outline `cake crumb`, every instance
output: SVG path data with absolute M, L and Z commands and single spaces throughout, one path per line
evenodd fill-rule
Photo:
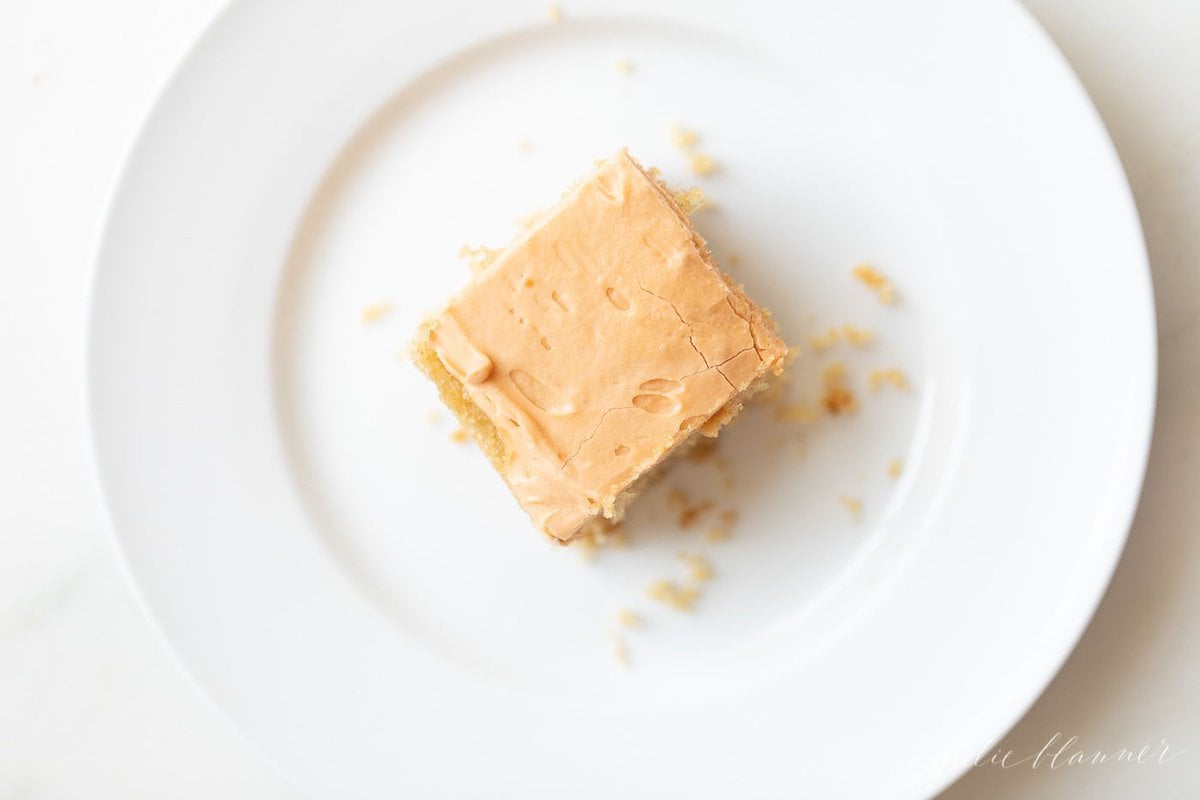
M 647 592 L 649 597 L 655 601 L 679 611 L 691 611 L 699 595 L 699 589 L 693 586 L 681 586 L 669 580 L 664 579 L 656 581 L 649 586 Z
M 808 343 L 811 350 L 815 352 L 821 352 L 835 345 L 841 339 L 841 332 L 838 328 L 831 326 L 822 334 L 809 335 Z
M 363 323 L 373 323 L 382 319 L 391 314 L 394 310 L 394 306 L 388 302 L 380 302 L 368 306 L 363 309 L 360 316 Z
M 526 139 L 521 139 L 516 142 L 516 149 L 519 154 L 526 154 L 532 152 L 532 143 Z
M 634 63 L 627 59 L 620 59 L 615 63 L 615 67 L 618 73 L 623 74 L 629 74 L 633 72 L 635 68 Z
M 850 324 L 844 324 L 842 327 L 842 335 L 845 340 L 856 347 L 863 347 L 872 343 L 875 338 L 875 333 L 872 329 L 859 328 Z
M 903 469 L 903 463 L 901 459 L 897 457 L 893 457 L 889 462 L 887 466 L 887 475 L 891 478 L 895 479 L 901 476 Z
M 602 541 L 603 545 L 615 549 L 624 549 L 629 543 L 623 528 L 619 525 L 614 525 L 607 534 L 602 535 Z
M 437 410 L 433 409 L 427 412 L 426 421 L 430 426 L 439 424 L 441 420 L 441 415 Z
M 736 267 L 740 265 L 740 256 L 734 253 L 730 253 L 727 259 L 728 265 L 732 267 Z
M 556 24 L 560 22 L 562 18 L 562 13 L 560 8 L 557 3 L 549 3 L 548 12 L 548 16 L 549 20 L 552 24 Z
M 725 526 L 731 526 L 736 523 L 738 516 L 738 511 L 731 509 L 726 509 L 721 511 L 718 517 L 721 524 Z
M 617 621 L 619 626 L 623 628 L 632 628 L 639 627 L 644 623 L 639 614 L 629 609 L 623 608 L 618 610 L 617 615 Z
M 786 390 L 787 383 L 790 383 L 790 376 L 785 372 L 778 376 L 775 380 L 771 381 L 767 388 L 763 390 L 753 397 L 755 404 L 767 404 L 772 403 L 780 399 Z
M 630 660 L 627 648 L 622 638 L 616 632 L 610 632 L 609 635 L 612 646 L 613 656 L 622 667 L 626 667 L 630 666 Z
M 459 250 L 457 255 L 461 259 L 467 260 L 469 268 L 473 272 L 479 272 L 485 268 L 493 261 L 500 251 L 499 249 L 482 246 L 463 245 Z
M 722 488 L 726 491 L 732 490 L 736 484 L 730 465 L 730 461 L 719 455 L 714 458 L 712 462 L 722 479 Z
M 840 496 L 839 502 L 850 514 L 853 522 L 858 523 L 861 519 L 863 504 L 861 500 L 857 498 L 849 496 Z
M 804 403 L 795 403 L 791 404 L 784 404 L 776 407 L 775 416 L 777 420 L 788 422 L 796 422 L 802 424 L 810 424 L 817 421 L 819 415 L 817 411 L 810 406 Z
M 727 526 L 720 525 L 710 527 L 706 535 L 706 541 L 713 543 L 724 541 L 730 538 L 731 532 Z
M 469 439 L 467 429 L 460 427 L 450 433 L 450 438 L 452 442 L 460 444 L 466 443 Z
M 599 518 L 588 523 L 581 532 L 569 541 L 569 545 L 577 549 L 582 560 L 586 562 L 592 561 L 601 548 L 621 549 L 628 545 L 622 523 Z
M 691 171 L 698 176 L 706 176 L 712 174 L 717 170 L 717 166 L 715 162 L 710 156 L 700 153 L 695 153 L 690 155 L 689 159 Z
M 681 511 L 677 521 L 680 528 L 688 528 L 695 524 L 698 520 L 712 508 L 714 504 L 710 501 L 704 501 L 687 507 Z
M 681 552 L 676 555 L 688 568 L 689 572 L 689 579 L 694 583 L 707 581 L 712 579 L 714 573 L 710 563 L 703 555 L 685 552 Z
M 876 392 L 886 385 L 890 385 L 901 391 L 907 391 L 909 387 L 907 377 L 903 371 L 897 368 L 889 368 L 885 369 L 874 369 L 869 372 L 868 381 L 871 391 Z
M 674 146 L 682 152 L 689 153 L 695 146 L 698 140 L 697 134 L 693 131 L 683 127 L 677 122 L 673 122 L 671 129 L 671 139 Z
M 544 210 L 537 210 L 517 217 L 514 221 L 517 226 L 522 229 L 530 229 L 544 214 Z
M 830 325 L 823 334 L 810 335 L 808 340 L 810 348 L 814 351 L 819 352 L 831 348 L 840 341 L 844 341 L 856 347 L 864 347 L 872 343 L 875 338 L 875 333 L 872 329 L 861 328 L 847 323 L 839 327 Z
M 873 266 L 864 262 L 853 268 L 852 275 L 875 293 L 879 301 L 885 305 L 892 305 L 895 301 L 895 294 L 891 282 Z
M 829 414 L 834 416 L 847 412 L 853 412 L 857 410 L 857 401 L 854 394 L 845 384 L 845 365 L 840 361 L 829 365 L 823 370 L 822 377 L 823 384 L 822 405 Z
M 585 562 L 589 562 L 593 561 L 600 547 L 592 537 L 585 535 L 574 537 L 569 544 L 575 548 L 579 553 L 580 559 Z
M 672 488 L 667 495 L 667 504 L 669 508 L 676 509 L 682 509 L 688 505 L 689 498 L 686 492 L 678 488 Z
M 685 214 L 690 214 L 694 212 L 711 206 L 710 202 L 700 187 L 692 187 L 686 190 L 676 191 L 672 191 L 672 195 L 677 204 Z

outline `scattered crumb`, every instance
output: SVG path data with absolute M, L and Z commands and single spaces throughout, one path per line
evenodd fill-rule
M 697 134 L 693 131 L 683 128 L 678 122 L 674 122 L 671 128 L 671 139 L 674 146 L 682 152 L 687 153 L 691 151 L 695 146 L 698 140 Z
M 822 406 L 831 415 L 838 415 L 844 412 L 853 412 L 857 410 L 857 401 L 853 393 L 845 384 L 845 365 L 841 362 L 835 362 L 825 368 L 822 374 L 823 385 Z
M 841 337 L 841 332 L 838 328 L 830 326 L 824 334 L 820 334 L 810 335 L 808 339 L 809 348 L 815 352 L 820 352 L 829 348 L 838 342 Z
M 887 474 L 891 479 L 899 478 L 903 470 L 903 463 L 901 459 L 897 457 L 893 457 L 889 462 L 887 466 Z
M 578 551 L 581 560 L 585 562 L 591 562 L 594 558 L 600 547 L 592 537 L 585 535 L 577 537 L 568 543 Z
M 477 246 L 463 245 L 458 252 L 458 257 L 468 261 L 468 265 L 472 272 L 479 272 L 491 263 L 499 253 L 499 249 L 482 246 Z
M 846 496 L 840 496 L 839 502 L 850 514 L 855 523 L 860 522 L 863 505 L 862 501 L 858 498 Z
M 31 85 L 35 87 L 41 85 L 44 81 L 46 76 L 41 73 L 37 73 L 31 76 L 30 81 Z
M 706 535 L 706 541 L 713 543 L 724 541 L 731 537 L 731 532 L 729 528 L 725 526 L 719 525 L 710 528 Z
M 727 261 L 728 265 L 732 267 L 737 267 L 740 263 L 740 256 L 736 254 L 732 253 L 728 255 Z
M 603 545 L 616 549 L 624 549 L 628 544 L 628 540 L 622 527 L 614 526 L 609 533 L 603 535 L 601 540 Z
M 526 139 L 517 140 L 516 146 L 517 152 L 523 154 L 527 154 L 531 152 L 533 148 L 532 143 Z
M 627 648 L 622 638 L 616 632 L 610 632 L 609 636 L 612 644 L 613 654 L 618 663 L 624 667 L 630 666 L 630 661 Z
M 722 476 L 722 488 L 727 491 L 732 490 L 735 485 L 735 480 L 732 473 L 729 461 L 719 455 L 714 458 L 712 462 L 717 471 Z
M 560 8 L 557 4 L 552 2 L 548 8 L 548 18 L 551 23 L 556 24 L 560 22 L 562 18 L 562 13 Z
M 717 166 L 714 160 L 708 155 L 699 153 L 695 153 L 690 156 L 690 167 L 693 173 L 698 176 L 704 176 L 709 175 L 716 171 Z
M 759 401 L 765 403 L 771 403 L 780 399 L 785 393 L 793 381 L 793 374 L 790 368 L 792 363 L 801 355 L 801 351 L 793 346 L 788 348 L 784 358 L 783 365 L 775 380 L 758 396 Z
M 668 186 L 662 177 L 661 170 L 655 167 L 650 167 L 646 171 L 649 177 L 657 183 L 664 191 L 668 191 L 684 213 L 688 214 L 705 208 L 709 208 L 713 205 L 711 201 L 705 197 L 703 190 L 698 187 L 692 187 L 686 190 L 675 190 Z M 603 162 L 597 161 L 597 166 Z
M 622 74 L 629 74 L 633 72 L 636 66 L 629 59 L 620 59 L 615 63 L 615 67 L 618 72 Z
M 466 443 L 469 439 L 467 429 L 460 427 L 450 433 L 450 438 L 452 442 L 460 444 Z
M 842 335 L 846 341 L 857 347 L 862 347 L 870 344 L 875 338 L 874 330 L 858 328 L 850 324 L 845 324 L 842 328 Z
M 707 558 L 702 555 L 684 552 L 680 552 L 677 557 L 689 568 L 689 577 L 692 582 L 701 582 L 710 580 L 714 574 L 710 563 Z
M 874 369 L 869 372 L 868 381 L 871 391 L 876 392 L 886 385 L 890 385 L 899 390 L 908 391 L 909 385 L 905 372 L 897 368 L 888 368 L 886 369 Z
M 892 305 L 895 301 L 895 295 L 891 282 L 870 264 L 863 263 L 853 268 L 852 275 L 866 286 L 874 291 L 880 302 L 886 305 Z
M 440 423 L 441 419 L 440 413 L 435 409 L 431 409 L 426 416 L 426 420 L 429 425 L 435 425 Z
M 390 303 L 386 302 L 380 302 L 368 306 L 361 311 L 361 321 L 365 323 L 372 323 L 380 320 L 392 313 L 395 307 Z
M 537 210 L 523 215 L 515 219 L 515 224 L 522 229 L 527 229 L 533 226 L 544 214 L 544 210 Z
M 681 586 L 669 580 L 659 580 L 649 586 L 647 592 L 650 598 L 658 602 L 680 611 L 691 611 L 699 595 L 699 590 L 692 586 Z
M 703 438 L 695 444 L 685 453 L 685 457 L 689 460 L 695 462 L 703 462 L 708 460 L 716 453 L 717 443 L 716 439 Z
M 786 390 L 786 386 L 790 381 L 790 376 L 785 373 L 779 376 L 776 380 L 770 382 L 769 386 L 754 397 L 755 404 L 765 404 L 774 402 L 780 399 Z
M 629 628 L 640 627 L 643 623 L 641 617 L 635 612 L 629 609 L 620 609 L 617 613 L 617 621 L 619 626 L 623 628 Z
M 669 508 L 676 509 L 681 509 L 687 506 L 689 498 L 686 492 L 678 488 L 672 488 L 667 495 L 667 504 Z
M 811 335 L 808 340 L 810 349 L 818 352 L 828 349 L 841 341 L 845 341 L 856 347 L 865 347 L 875 340 L 874 331 L 849 324 L 845 324 L 840 327 L 830 326 L 823 334 Z
M 726 509 L 721 511 L 718 518 L 721 524 L 725 526 L 732 526 L 738 520 L 738 511 L 730 509 Z
M 592 561 L 599 550 L 606 547 L 617 549 L 627 546 L 627 540 L 621 523 L 598 519 L 592 522 L 579 534 L 569 541 L 569 545 L 579 551 L 581 559 L 585 561 Z
M 803 424 L 809 424 L 815 422 L 818 418 L 818 412 L 810 406 L 804 403 L 796 403 L 792 404 L 783 404 L 776 407 L 775 416 L 777 420 L 788 422 L 795 422 Z
M 685 508 L 679 513 L 678 522 L 679 527 L 686 529 L 690 527 L 712 508 L 714 504 L 710 501 L 703 501 Z
M 692 187 L 686 190 L 672 192 L 673 197 L 684 213 L 689 214 L 702 209 L 710 207 L 712 205 L 700 187 Z

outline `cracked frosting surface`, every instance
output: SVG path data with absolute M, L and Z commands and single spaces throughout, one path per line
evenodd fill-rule
M 429 345 L 492 422 L 511 455 L 502 471 L 515 496 L 543 533 L 568 540 L 588 519 L 611 510 L 616 496 L 766 372 L 780 370 L 787 349 L 764 312 L 712 264 L 705 244 L 668 194 L 624 150 L 576 186 L 471 281 L 429 325 Z

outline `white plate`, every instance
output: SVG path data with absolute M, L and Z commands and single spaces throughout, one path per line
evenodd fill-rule
M 211 27 L 163 93 L 126 165 L 97 261 L 90 333 L 90 408 L 98 467 L 122 551 L 147 605 L 191 672 L 246 733 L 307 790 L 320 797 L 927 796 L 953 779 L 1025 710 L 1065 657 L 1094 608 L 1119 553 L 1140 484 L 1153 408 L 1154 316 L 1138 222 L 1115 155 L 1085 95 L 1046 38 L 1015 4 L 940 2 L 570 2 L 554 26 L 541 5 L 459 0 L 418 5 L 358 0 L 339 3 L 236 2 Z M 630 546 L 587 563 L 540 540 L 481 457 L 426 420 L 435 395 L 416 370 L 396 360 L 413 325 L 465 280 L 461 243 L 503 244 L 520 214 L 552 202 L 567 183 L 623 144 L 678 184 L 690 178 L 667 133 L 673 119 L 695 128 L 722 170 L 703 182 L 717 204 L 696 221 L 795 341 L 829 323 L 853 322 L 881 332 L 873 348 L 845 354 L 863 398 L 860 414 L 811 426 L 801 444 L 763 409 L 724 436 L 739 485 L 725 496 L 712 464 L 686 464 L 639 504 Z M 663 510 L 667 487 L 710 490 L 742 513 L 733 539 L 716 545 L 675 529 Z M 710 553 L 718 573 L 691 617 L 650 606 L 643 593 L 650 579 L 680 574 L 679 547 Z M 896 282 L 901 302 L 885 309 L 847 275 L 859 260 L 876 261 Z M 605 632 L 619 607 L 640 608 L 649 624 L 625 634 L 633 665 L 617 665 Z M 894 364 L 908 371 L 911 392 L 863 391 L 864 370 Z M 358 321 L 362 307 L 387 299 L 398 311 L 372 327 Z M 819 354 L 798 363 L 800 397 L 829 357 Z M 859 525 L 837 503 L 842 494 L 865 502 Z M 893 455 L 907 463 L 899 482 L 883 474 Z

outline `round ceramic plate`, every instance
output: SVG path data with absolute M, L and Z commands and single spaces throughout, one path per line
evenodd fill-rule
M 121 549 L 147 606 L 192 673 L 243 731 L 314 797 L 921 797 L 947 785 L 1015 721 L 1049 680 L 1085 625 L 1118 557 L 1141 480 L 1154 402 L 1154 314 L 1137 218 L 1115 154 L 1087 98 L 1054 48 L 1016 3 L 569 1 L 555 22 L 544 4 L 460 0 L 423 4 L 355 0 L 336 3 L 234 2 L 210 28 L 163 92 L 125 166 L 96 264 L 90 334 L 90 408 L 98 468 Z M 713 202 L 694 217 L 718 256 L 804 350 L 784 399 L 747 412 L 707 461 L 684 461 L 635 506 L 624 546 L 588 559 L 541 539 L 475 448 L 455 443 L 432 388 L 401 355 L 412 329 L 470 276 L 456 254 L 463 245 L 503 246 L 524 214 L 553 203 L 568 184 L 624 145 L 675 184 L 700 183 Z M 645 590 L 654 580 L 690 581 L 679 551 L 705 556 L 714 569 L 690 614 L 653 603 Z M 811 419 L 825 368 L 841 363 L 858 411 Z M 675 122 L 694 132 L 718 169 L 698 178 L 670 134 Z M 887 307 L 849 274 L 866 260 L 892 279 L 897 302 Z M 876 333 L 869 345 L 810 346 L 809 338 L 848 324 Z M 673 488 L 716 505 L 692 527 L 680 528 Z M 720 510 L 738 512 L 727 540 L 710 541 Z M 908 387 L 870 384 L 873 370 L 901 370 Z M 618 609 L 638 613 L 642 626 L 616 629 Z M 362 310 L 381 302 L 394 310 L 368 325 Z

